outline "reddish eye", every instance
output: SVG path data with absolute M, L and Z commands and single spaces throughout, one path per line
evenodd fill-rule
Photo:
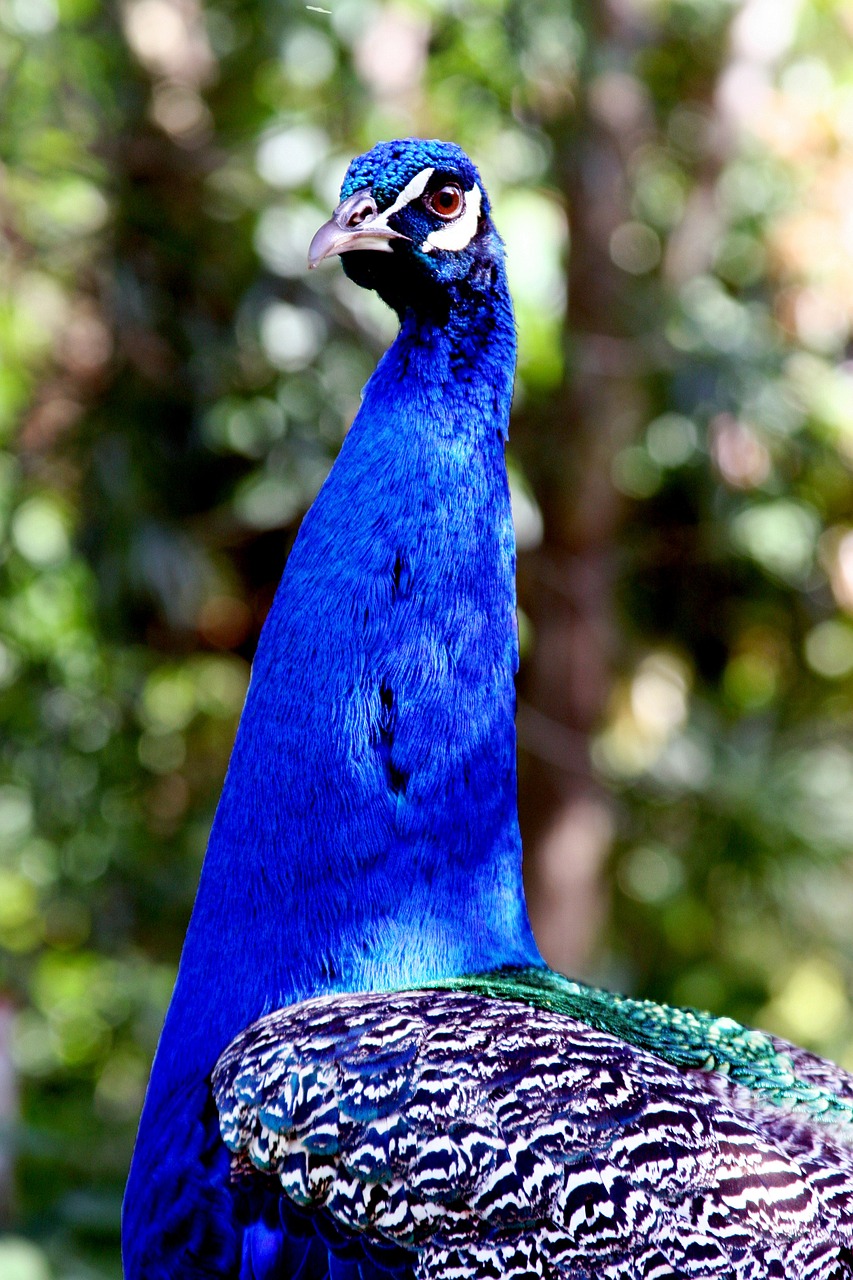
M 429 208 L 440 217 L 447 219 L 453 218 L 461 211 L 463 204 L 463 194 L 460 188 L 454 184 L 448 184 L 426 197 L 426 203 Z

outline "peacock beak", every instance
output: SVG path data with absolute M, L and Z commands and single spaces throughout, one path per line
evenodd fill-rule
M 355 250 L 391 251 L 391 240 L 410 240 L 406 236 L 388 226 L 386 220 L 391 210 L 380 213 L 369 190 L 364 189 L 355 193 L 340 204 L 329 221 L 322 225 L 312 239 L 308 253 L 308 268 L 313 268 L 326 258 Z

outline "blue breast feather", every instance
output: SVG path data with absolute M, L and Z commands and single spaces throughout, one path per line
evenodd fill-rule
M 383 1264 L 376 1247 L 411 1251 L 409 1265 L 419 1280 L 549 1276 L 586 1280 L 670 1280 L 693 1276 L 717 1280 L 840 1280 L 853 1274 L 853 1133 L 774 1106 L 719 1073 L 686 1071 L 617 1038 L 548 1011 L 467 993 L 435 991 L 316 999 L 269 1016 L 238 1038 L 217 1065 L 213 1083 L 224 1134 L 247 1215 L 244 1280 L 284 1280 L 292 1275 L 290 1232 L 296 1206 L 313 1213 L 321 1237 L 330 1240 L 330 1277 L 342 1260 L 364 1280 Z M 849 1086 L 835 1069 L 799 1051 L 798 1070 L 819 1089 L 829 1077 Z M 277 1183 L 283 1191 L 284 1231 L 268 1201 Z M 398 1274 L 405 1252 L 384 1263 Z

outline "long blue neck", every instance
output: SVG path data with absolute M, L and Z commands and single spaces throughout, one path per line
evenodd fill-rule
M 250 688 L 212 832 L 152 1085 L 209 1067 L 240 1028 L 274 1007 L 326 991 L 395 988 L 507 964 L 540 964 L 524 906 L 516 806 L 514 673 L 517 665 L 514 574 L 515 551 L 504 456 L 515 356 L 514 324 L 502 271 L 486 295 L 470 297 L 441 324 L 405 315 L 397 338 L 366 387 L 362 406 L 326 484 L 303 522 L 258 646 Z

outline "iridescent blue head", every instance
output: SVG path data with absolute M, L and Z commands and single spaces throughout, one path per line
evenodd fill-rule
M 380 143 L 351 163 L 341 188 L 342 201 L 331 219 L 316 233 L 308 254 L 311 267 L 330 255 L 341 255 L 345 271 L 356 283 L 376 290 L 400 315 L 407 311 L 430 314 L 441 313 L 462 298 L 493 286 L 496 272 L 502 273 L 504 247 L 491 221 L 489 200 L 475 166 L 458 146 L 436 140 L 406 139 Z

